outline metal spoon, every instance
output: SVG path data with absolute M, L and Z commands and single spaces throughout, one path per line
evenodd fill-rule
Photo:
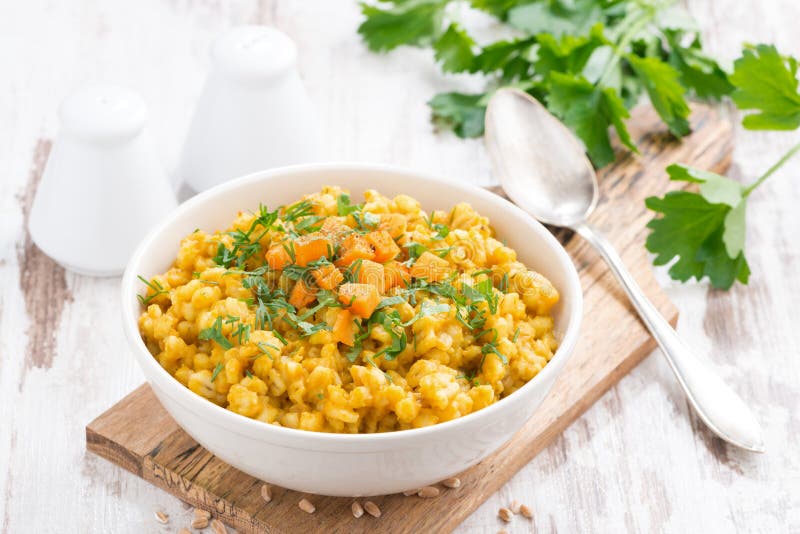
M 620 282 L 645 325 L 656 340 L 690 402 L 701 419 L 719 437 L 739 447 L 757 452 L 765 450 L 760 426 L 745 402 L 739 397 L 707 366 L 697 358 L 645 296 L 610 243 L 587 222 L 587 218 L 595 207 L 598 199 L 597 177 L 578 138 L 536 100 L 520 90 L 507 88 L 496 91 L 487 108 L 485 140 L 492 166 L 506 193 L 521 207 L 542 222 L 572 229 L 595 247 Z

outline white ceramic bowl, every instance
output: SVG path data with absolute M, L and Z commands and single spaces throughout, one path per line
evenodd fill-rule
M 455 183 L 396 168 L 365 164 L 318 164 L 282 168 L 256 173 L 215 187 L 185 202 L 145 239 L 129 262 L 122 283 L 123 324 L 131 349 L 161 403 L 187 433 L 222 460 L 251 475 L 282 487 L 317 494 L 340 496 L 364 496 L 394 493 L 431 484 L 464 471 L 506 443 L 527 422 L 544 398 L 575 347 L 582 315 L 582 295 L 577 273 L 565 250 L 543 226 L 506 200 L 474 186 Z M 325 185 L 338 185 L 350 190 L 354 199 L 360 199 L 364 189 L 374 189 L 389 196 L 405 193 L 419 199 L 424 210 L 448 209 L 458 202 L 468 202 L 480 213 L 489 217 L 500 238 L 517 250 L 520 261 L 548 277 L 561 292 L 561 300 L 554 311 L 556 330 L 562 334 L 560 347 L 551 361 L 535 378 L 509 397 L 465 417 L 424 428 L 387 433 L 354 435 L 311 432 L 269 425 L 228 411 L 191 392 L 165 371 L 145 347 L 136 324 L 141 308 L 135 295 L 143 290 L 136 274 L 149 278 L 168 269 L 177 254 L 179 241 L 198 227 L 208 232 L 227 227 L 239 210 L 255 210 L 260 202 L 273 206 L 291 203 L 303 195 L 318 191 Z

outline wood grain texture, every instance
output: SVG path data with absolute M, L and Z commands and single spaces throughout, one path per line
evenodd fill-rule
M 361 16 L 353 0 L 140 0 L 134 3 L 117 0 L 0 2 L 0 302 L 0 533 L 174 533 L 191 522 L 191 511 L 164 491 L 85 450 L 85 424 L 143 382 L 143 376 L 128 353 L 119 323 L 118 279 L 99 279 L 63 273 L 72 300 L 65 301 L 58 323 L 42 334 L 55 340 L 42 351 L 49 366 L 30 366 L 25 359 L 34 325 L 48 324 L 41 307 L 27 309 L 18 253 L 26 239 L 21 197 L 29 186 L 40 140 L 57 136 L 57 105 L 75 86 L 88 80 L 102 80 L 129 86 L 141 94 L 149 105 L 149 126 L 166 167 L 173 168 L 208 65 L 208 48 L 214 37 L 230 25 L 260 23 L 278 26 L 298 43 L 300 72 L 322 119 L 328 159 L 396 164 L 481 185 L 495 185 L 481 140 L 464 140 L 432 130 L 425 102 L 437 91 L 478 91 L 479 77 L 442 75 L 428 50 L 403 49 L 384 56 L 368 53 L 355 32 Z M 718 293 L 704 284 L 677 284 L 656 268 L 657 280 L 680 310 L 679 333 L 750 404 L 765 429 L 768 453 L 754 456 L 723 445 L 697 424 L 663 357 L 646 358 L 456 528 L 459 534 L 529 533 L 532 525 L 516 519 L 507 525 L 497 519 L 497 509 L 516 498 L 534 508 L 536 532 L 656 532 L 753 533 L 800 532 L 800 387 L 800 333 L 793 311 L 800 300 L 798 229 L 800 225 L 800 159 L 793 160 L 748 199 L 747 254 L 753 272 L 749 286 Z M 738 56 L 741 42 L 775 42 L 781 51 L 800 55 L 800 2 L 791 0 L 682 0 L 697 20 L 711 54 L 729 61 Z M 751 182 L 798 139 L 798 133 L 745 132 L 738 125 L 731 177 Z M 159 525 L 153 518 L 155 509 L 170 514 L 169 525 Z M 497 28 L 487 22 L 481 37 L 492 38 Z
M 28 342 L 26 348 L 26 370 L 33 367 L 50 368 L 56 347 L 56 334 L 64 307 L 72 298 L 66 284 L 65 270 L 46 255 L 34 244 L 27 231 L 24 240 L 18 248 L 20 285 L 25 301 L 26 313 L 30 316 L 39 318 L 41 322 L 30 326 L 27 332 Z M 42 139 L 37 142 L 34 151 L 29 178 L 24 193 L 19 195 L 18 199 L 23 215 L 23 221 L 26 227 L 34 197 L 44 169 L 52 145 L 51 141 Z
M 583 331 L 573 356 L 536 414 L 510 442 L 492 456 L 460 475 L 462 486 L 456 490 L 445 490 L 437 500 L 391 495 L 373 499 L 382 509 L 381 531 L 401 533 L 450 532 L 589 407 L 598 398 L 653 349 L 654 343 L 639 321 L 605 264 L 577 236 L 561 235 L 568 251 L 578 266 L 585 299 Z M 296 507 L 303 494 L 276 488 L 272 502 L 265 504 L 259 494 L 262 482 L 224 464 L 174 425 L 148 386 L 142 386 L 87 426 L 87 448 L 193 505 L 207 509 L 241 532 L 293 532 L 309 527 L 327 532 L 359 532 L 374 526 L 368 519 L 355 519 L 348 512 L 352 499 L 308 496 L 318 511 L 308 518 Z M 601 201 L 592 221 L 607 232 L 608 238 L 619 245 L 623 259 L 661 313 L 674 323 L 678 312 L 655 284 L 644 251 L 645 225 L 652 215 L 644 209 L 643 196 L 675 187 L 660 170 L 666 161 L 679 161 L 724 173 L 728 167 L 732 148 L 732 128 L 707 108 L 696 108 L 693 117 L 694 133 L 680 143 L 658 134 L 661 124 L 651 107 L 636 109 L 630 130 L 642 150 L 638 157 L 625 157 L 602 173 Z

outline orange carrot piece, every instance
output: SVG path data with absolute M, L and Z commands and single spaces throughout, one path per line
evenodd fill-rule
M 292 261 L 288 253 L 282 244 L 278 244 L 271 246 L 265 255 L 266 262 L 272 270 L 281 270 L 286 266 L 292 263 Z
M 305 307 L 316 299 L 316 294 L 306 283 L 301 280 L 298 280 L 292 289 L 288 301 L 291 305 L 298 309 Z
M 311 273 L 319 287 L 323 289 L 330 290 L 334 289 L 337 286 L 345 279 L 343 275 L 333 264 L 326 264 L 316 269 Z
M 446 279 L 450 275 L 451 271 L 449 263 L 442 258 L 430 252 L 426 251 L 421 254 L 410 270 L 410 275 L 415 278 L 423 278 L 429 281 L 436 282 Z
M 353 316 L 349 310 L 341 309 L 337 316 L 333 326 L 333 333 L 334 337 L 337 341 L 349 346 L 354 346 L 355 340 L 355 334 L 354 329 Z
M 334 263 L 339 266 L 348 266 L 358 259 L 367 260 L 371 260 L 374 256 L 374 252 L 371 245 L 359 234 L 354 233 L 347 236 L 342 243 L 339 259 Z
M 333 249 L 330 239 L 317 232 L 297 238 L 294 242 L 295 261 L 298 266 L 305 267 L 310 263 L 326 256 L 332 255 Z
M 384 281 L 384 266 L 381 264 L 371 260 L 363 259 L 357 270 L 359 283 L 372 285 L 377 288 L 379 292 L 383 293 Z
M 374 247 L 375 252 L 373 260 L 382 263 L 395 259 L 401 250 L 387 230 L 379 230 L 368 233 L 364 236 L 366 241 Z
M 380 215 L 380 222 L 378 226 L 378 230 L 384 230 L 388 232 L 393 239 L 397 239 L 401 237 L 406 230 L 407 226 L 406 218 L 402 214 L 394 213 L 386 213 Z
M 408 267 L 399 262 L 393 261 L 384 264 L 384 288 L 387 290 L 395 286 L 406 287 L 410 284 L 411 278 Z
M 352 314 L 365 319 L 371 315 L 380 301 L 380 295 L 376 287 L 370 284 L 350 283 L 344 283 L 339 288 L 339 300 Z

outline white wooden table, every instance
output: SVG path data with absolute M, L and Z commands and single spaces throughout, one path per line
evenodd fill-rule
M 206 71 L 208 46 L 220 29 L 239 23 L 270 23 L 289 33 L 300 46 L 300 69 L 322 117 L 331 158 L 399 164 L 486 185 L 492 180 L 481 143 L 432 133 L 425 101 L 438 90 L 473 88 L 477 80 L 440 76 L 427 51 L 404 49 L 384 58 L 367 52 L 354 32 L 360 18 L 355 4 L 346 0 L 180 1 L 27 0 L 0 4 L 0 351 L 0 532 L 174 532 L 188 523 L 189 512 L 177 500 L 111 464 L 84 452 L 84 425 L 141 382 L 142 376 L 124 347 L 117 304 L 118 279 L 95 279 L 62 272 L 32 245 L 24 230 L 27 211 L 56 127 L 56 107 L 63 96 L 85 80 L 105 80 L 129 86 L 141 93 L 150 104 L 150 123 L 166 165 L 172 168 Z M 463 524 L 460 531 L 493 533 L 502 527 L 495 511 L 514 498 L 533 506 L 537 531 L 800 532 L 800 331 L 796 319 L 800 296 L 800 208 L 800 160 L 795 160 L 752 196 L 748 214 L 748 256 L 753 272 L 750 285 L 725 292 L 708 291 L 705 285 L 679 286 L 660 276 L 681 311 L 679 331 L 696 349 L 709 353 L 720 372 L 751 404 L 766 429 L 768 452 L 764 455 L 743 454 L 712 438 L 691 414 L 664 361 L 656 354 L 640 365 Z M 782 50 L 800 56 L 800 4 L 794 0 L 730 0 L 710 2 L 695 0 L 688 3 L 704 29 L 708 46 L 720 57 L 733 58 L 741 40 L 775 42 Z M 774 161 L 800 134 L 759 134 L 739 131 L 732 175 L 748 181 Z M 171 515 L 170 525 L 162 528 L 152 517 L 156 509 Z M 528 524 L 516 520 L 508 530 L 526 532 Z

